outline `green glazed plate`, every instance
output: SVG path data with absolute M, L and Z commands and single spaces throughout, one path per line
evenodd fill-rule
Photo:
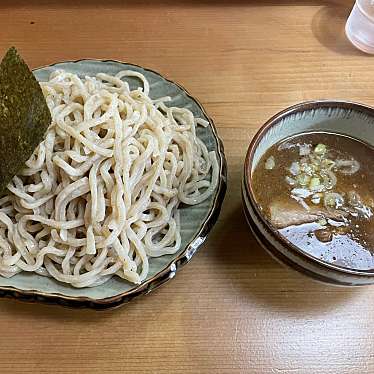
M 189 261 L 203 243 L 218 218 L 226 189 L 226 163 L 223 146 L 212 120 L 208 116 L 199 102 L 195 99 L 180 86 L 166 79 L 156 72 L 131 64 L 108 60 L 90 60 L 71 61 L 58 63 L 34 70 L 34 74 L 39 81 L 44 81 L 48 80 L 50 73 L 57 69 L 62 69 L 80 76 L 94 76 L 98 73 L 102 72 L 114 75 L 120 71 L 129 69 L 137 71 L 145 75 L 150 84 L 150 96 L 154 98 L 169 96 L 173 99 L 166 105 L 185 107 L 192 111 L 194 115 L 208 120 L 210 124 L 207 128 L 198 127 L 198 135 L 210 150 L 215 150 L 217 154 L 220 168 L 220 177 L 216 191 L 209 199 L 197 206 L 181 207 L 181 230 L 182 242 L 181 249 L 176 254 L 150 259 L 150 270 L 147 278 L 141 285 L 133 285 L 115 276 L 104 284 L 96 287 L 79 289 L 58 282 L 53 279 L 40 276 L 36 274 L 20 273 L 9 279 L 0 277 L 0 297 L 14 298 L 32 302 L 41 302 L 72 307 L 83 307 L 97 309 L 113 308 L 125 303 L 140 295 L 148 293 L 175 276 L 176 272 Z M 128 79 L 130 86 L 137 87 L 140 81 Z

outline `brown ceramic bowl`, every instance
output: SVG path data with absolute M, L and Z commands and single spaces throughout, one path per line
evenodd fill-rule
M 374 147 L 374 108 L 361 104 L 351 102 L 326 100 L 306 102 L 295 105 L 280 112 L 266 122 L 256 134 L 249 146 L 245 161 L 242 185 L 242 194 L 244 210 L 248 223 L 254 235 L 260 244 L 275 258 L 280 262 L 301 273 L 323 282 L 336 285 L 352 286 L 365 285 L 374 283 L 374 256 L 372 268 L 367 270 L 351 269 L 334 264 L 313 256 L 294 245 L 278 232 L 262 214 L 253 192 L 252 179 L 252 173 L 261 156 L 274 144 L 290 136 L 309 131 L 324 131 L 337 133 L 354 137 Z

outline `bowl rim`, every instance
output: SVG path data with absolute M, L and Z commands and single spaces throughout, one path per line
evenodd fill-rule
M 254 196 L 251 171 L 255 152 L 260 142 L 268 130 L 290 115 L 311 110 L 325 108 L 340 108 L 354 111 L 364 113 L 374 118 L 374 107 L 364 104 L 352 101 L 328 99 L 322 100 L 314 100 L 298 103 L 284 109 L 274 115 L 263 124 L 252 139 L 250 143 L 245 157 L 243 177 L 246 196 L 257 217 L 275 240 L 290 251 L 297 256 L 301 256 L 310 262 L 314 262 L 327 269 L 336 271 L 347 274 L 369 277 L 374 277 L 374 269 L 370 270 L 351 269 L 332 264 L 315 257 L 302 250 L 288 240 L 276 230 L 261 212 L 260 208 Z
M 182 91 L 191 101 L 195 102 L 207 119 L 211 128 L 216 145 L 218 160 L 220 166 L 218 183 L 211 207 L 206 216 L 199 229 L 181 252 L 162 269 L 149 279 L 129 290 L 113 296 L 98 299 L 85 296 L 72 296 L 66 295 L 56 292 L 45 292 L 37 290 L 26 290 L 11 286 L 0 286 L 0 298 L 11 298 L 33 303 L 35 302 L 59 305 L 70 308 L 88 308 L 98 310 L 102 310 L 113 309 L 129 302 L 135 298 L 149 293 L 174 277 L 179 270 L 190 261 L 193 256 L 202 245 L 218 219 L 224 199 L 227 187 L 227 163 L 224 151 L 224 145 L 218 134 L 217 129 L 213 120 L 208 114 L 200 101 L 193 96 L 181 85 L 167 78 L 163 75 L 151 69 L 129 62 L 112 59 L 85 58 L 74 60 L 65 60 L 37 67 L 31 70 L 34 72 L 44 68 L 53 67 L 60 64 L 67 63 L 75 64 L 85 62 L 113 63 L 126 65 L 135 67 L 156 75 L 170 84 L 174 85 Z

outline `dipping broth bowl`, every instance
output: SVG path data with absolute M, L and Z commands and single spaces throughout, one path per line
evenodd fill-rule
M 345 286 L 356 286 L 374 284 L 374 268 L 366 270 L 349 269 L 313 256 L 294 245 L 283 236 L 277 230 L 262 213 L 254 193 L 252 177 L 255 168 L 261 158 L 271 146 L 283 140 L 298 134 L 309 132 L 318 131 L 341 134 L 354 138 L 374 147 L 374 108 L 361 104 L 343 101 L 324 100 L 300 103 L 278 113 L 264 124 L 256 134 L 250 144 L 246 155 L 242 183 L 242 194 L 244 213 L 253 234 L 262 247 L 281 263 L 295 270 L 316 280 L 329 284 Z M 374 160 L 367 160 L 372 163 Z

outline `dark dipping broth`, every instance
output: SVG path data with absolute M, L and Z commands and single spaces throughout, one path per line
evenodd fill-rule
M 262 212 L 273 227 L 290 242 L 305 252 L 321 260 L 346 268 L 364 270 L 374 269 L 374 260 L 372 255 L 374 250 L 374 173 L 372 163 L 374 156 L 374 149 L 359 140 L 338 134 L 318 132 L 297 135 L 273 145 L 263 156 L 253 171 L 252 182 L 255 198 Z

